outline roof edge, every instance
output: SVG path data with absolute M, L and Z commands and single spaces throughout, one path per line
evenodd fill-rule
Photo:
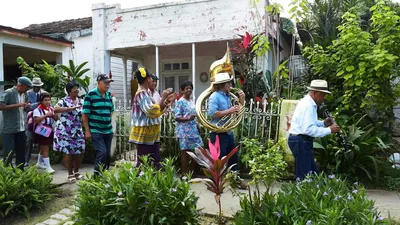
M 74 42 L 66 40 L 48 37 L 48 36 L 37 34 L 30 32 L 14 28 L 0 25 L 0 33 L 10 34 L 11 35 L 28 38 L 42 41 L 50 43 L 62 45 L 68 47 L 72 46 Z

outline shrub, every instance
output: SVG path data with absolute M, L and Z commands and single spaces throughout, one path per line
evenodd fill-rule
M 3 218 L 13 212 L 25 214 L 28 219 L 30 216 L 29 210 L 33 208 L 38 208 L 43 207 L 44 203 L 52 199 L 58 190 L 55 185 L 51 184 L 52 178 L 48 173 L 39 173 L 35 167 L 30 167 L 23 171 L 9 167 L 5 167 L 1 161 L 0 164 L 0 218 Z
M 253 183 L 257 184 L 263 182 L 269 189 L 274 182 L 280 177 L 285 170 L 287 165 L 284 159 L 284 148 L 286 141 L 285 139 L 275 143 L 273 140 L 268 140 L 267 145 L 263 145 L 259 140 L 255 139 L 248 139 L 246 138 L 240 143 L 243 144 L 242 151 L 243 149 L 241 160 L 246 166 L 250 168 L 250 173 L 253 177 Z
M 332 175 L 327 176 L 323 174 L 318 176 L 310 176 L 300 182 L 284 184 L 279 192 L 274 195 L 265 192 L 261 198 L 253 198 L 243 197 L 240 202 L 241 208 L 235 216 L 236 225 L 247 224 L 245 225 L 254 224 L 314 224 L 326 225 L 335 224 L 391 224 L 390 221 L 381 217 L 374 206 L 374 201 L 367 199 L 364 187 L 356 183 L 350 185 L 346 180 L 343 180 Z
M 103 172 L 102 176 L 96 178 L 92 177 L 78 183 L 78 194 L 76 200 L 76 205 L 78 209 L 76 214 L 77 220 L 76 224 L 101 224 L 105 225 L 134 224 L 163 224 L 178 225 L 185 224 L 189 225 L 194 224 L 199 224 L 198 219 L 198 212 L 196 208 L 196 204 L 198 199 L 190 190 L 189 184 L 176 178 L 176 170 L 173 166 L 173 160 L 168 159 L 162 163 L 164 171 L 159 171 L 145 163 L 140 168 L 136 168 L 130 163 L 124 163 L 117 169 Z M 145 157 L 143 161 L 148 161 Z
M 390 148 L 390 145 L 383 142 L 380 138 L 378 130 L 373 124 L 362 126 L 361 123 L 365 116 L 354 122 L 352 117 L 345 121 L 337 120 L 338 124 L 341 126 L 343 135 L 351 152 L 345 153 L 342 145 L 335 134 L 315 139 L 314 143 L 315 157 L 320 169 L 328 173 L 333 173 L 342 174 L 356 180 L 375 180 L 379 179 L 379 169 L 378 164 L 383 160 L 387 160 L 386 156 Z

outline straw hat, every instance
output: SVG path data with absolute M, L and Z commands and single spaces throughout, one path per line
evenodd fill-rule
M 312 80 L 310 85 L 311 86 L 306 88 L 310 91 L 316 91 L 323 92 L 329 94 L 332 92 L 328 91 L 328 85 L 327 81 L 323 80 Z

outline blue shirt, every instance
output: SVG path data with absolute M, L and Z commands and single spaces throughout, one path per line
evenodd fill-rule
M 33 91 L 33 89 L 27 91 L 28 99 L 28 100 L 31 104 L 31 110 L 33 110 L 37 108 L 39 103 L 38 95 L 39 95 L 45 91 L 42 89 L 37 93 Z
M 313 137 L 322 137 L 331 134 L 331 131 L 329 127 L 325 127 L 324 122 L 318 120 L 317 109 L 317 105 L 310 95 L 306 95 L 297 105 L 293 115 L 290 124 L 291 122 L 289 133 L 292 134 L 300 134 L 307 135 Z
M 228 109 L 231 108 L 231 98 L 229 94 L 221 91 L 216 91 L 209 96 L 208 107 L 208 115 L 213 119 L 211 120 L 213 124 L 217 124 L 217 122 L 219 126 L 223 125 L 229 118 L 231 116 L 228 116 L 226 120 L 220 122 L 221 118 L 212 118 L 213 115 L 218 111 L 223 111 Z

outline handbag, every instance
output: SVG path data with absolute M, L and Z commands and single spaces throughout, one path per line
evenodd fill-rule
M 39 123 L 41 124 L 37 124 L 34 131 L 35 133 L 44 137 L 49 137 L 52 132 L 52 128 L 51 126 L 47 126 L 43 124 Z M 41 113 L 42 114 L 44 115 L 45 113 L 43 109 L 40 109 Z M 46 117 L 46 121 L 47 123 L 47 119 Z
M 38 124 L 35 129 L 35 133 L 42 136 L 47 137 L 49 137 L 52 132 L 52 127 L 49 127 L 42 124 Z

